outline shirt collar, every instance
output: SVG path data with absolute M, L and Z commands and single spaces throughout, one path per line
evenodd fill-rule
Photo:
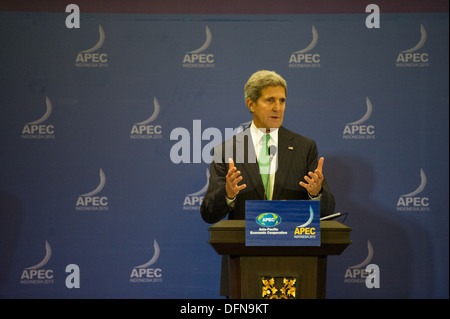
M 258 129 L 252 120 L 252 123 L 250 127 L 251 135 L 252 133 L 253 144 L 255 145 L 259 143 L 264 135 L 266 134 L 264 129 Z M 278 128 L 274 129 L 271 129 L 270 136 L 270 145 L 278 145 Z

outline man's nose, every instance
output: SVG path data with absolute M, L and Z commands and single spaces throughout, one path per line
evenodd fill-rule
M 281 103 L 280 101 L 276 101 L 273 105 L 273 106 L 272 110 L 275 111 L 279 111 L 281 108 Z

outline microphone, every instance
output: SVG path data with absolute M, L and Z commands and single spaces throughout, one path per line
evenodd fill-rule
M 269 146 L 269 154 L 270 160 L 275 156 L 277 149 L 278 148 L 274 145 L 270 145 L 272 146 Z
M 277 149 L 278 148 L 274 145 L 270 145 L 272 146 L 269 146 L 269 161 L 268 172 L 266 182 L 266 190 L 264 193 L 264 200 L 268 200 L 267 187 L 269 180 L 271 169 L 271 164 L 274 157 L 276 153 Z

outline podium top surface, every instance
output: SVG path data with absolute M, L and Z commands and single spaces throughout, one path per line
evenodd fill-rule
M 252 247 L 245 246 L 245 220 L 222 220 L 209 227 L 210 234 L 210 238 L 209 242 L 219 254 L 230 255 L 258 255 L 262 253 L 266 255 L 330 255 L 328 254 L 336 255 L 341 253 L 351 243 L 350 236 L 351 228 L 336 221 L 320 221 L 321 233 L 321 247 L 300 246 L 296 247 L 277 246 L 267 247 L 260 246 Z
M 222 220 L 207 228 L 211 231 L 231 230 L 245 230 L 245 220 Z
M 245 220 L 222 220 L 207 228 L 211 231 L 245 231 Z M 329 221 L 325 220 L 320 222 L 321 230 L 351 231 L 351 228 L 340 223 L 336 221 Z

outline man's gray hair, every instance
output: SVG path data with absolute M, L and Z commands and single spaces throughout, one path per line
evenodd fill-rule
M 273 71 L 262 70 L 254 73 L 249 79 L 246 84 L 244 89 L 245 93 L 245 100 L 249 99 L 255 102 L 261 97 L 262 91 L 265 87 L 272 86 L 282 86 L 285 90 L 287 95 L 287 86 L 286 82 L 280 75 Z

